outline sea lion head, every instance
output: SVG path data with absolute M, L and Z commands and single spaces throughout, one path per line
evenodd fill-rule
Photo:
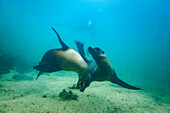
M 100 59 L 103 57 L 104 59 L 106 56 L 103 50 L 97 47 L 95 47 L 89 46 L 88 49 L 89 52 L 95 60 Z

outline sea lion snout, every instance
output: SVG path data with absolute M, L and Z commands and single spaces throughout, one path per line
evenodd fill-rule
M 95 47 L 89 46 L 88 49 L 89 53 L 94 57 L 101 56 L 99 55 L 104 55 L 105 54 L 104 51 L 97 47 Z
M 88 50 L 90 53 L 95 51 L 94 50 L 94 49 L 91 45 L 90 47 L 89 45 Z
M 89 46 L 88 49 L 89 53 L 93 56 L 95 56 L 97 54 L 94 48 L 95 47 Z

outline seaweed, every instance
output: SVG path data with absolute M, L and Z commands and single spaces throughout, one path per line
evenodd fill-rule
M 77 100 L 78 99 L 78 95 L 72 93 L 72 91 L 67 92 L 64 88 L 63 91 L 59 93 L 59 97 L 63 100 L 69 100 L 67 101 L 73 100 Z

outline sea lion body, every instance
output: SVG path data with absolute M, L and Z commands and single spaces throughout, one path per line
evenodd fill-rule
M 88 74 L 88 69 L 87 65 L 82 58 L 77 52 L 70 48 L 68 50 L 64 51 L 61 49 L 53 49 L 46 52 L 41 61 L 37 69 L 37 70 L 45 72 L 53 72 L 62 70 L 71 71 L 77 72 L 80 76 L 83 71 L 85 74 L 86 70 Z
M 37 76 L 36 81 L 40 75 L 44 72 L 49 72 L 49 73 L 58 71 L 63 70 L 69 71 L 73 71 L 77 73 L 78 73 L 79 77 L 78 84 L 77 82 L 77 87 L 81 89 L 79 90 L 83 92 L 85 89 L 85 88 L 89 86 L 91 82 L 91 78 L 89 69 L 87 65 L 87 64 L 78 53 L 74 50 L 68 47 L 61 39 L 59 35 L 54 28 L 52 28 L 57 35 L 60 43 L 62 46 L 62 48 L 60 49 L 52 49 L 46 52 L 43 57 L 39 65 L 33 67 L 35 68 L 35 69 L 40 71 L 38 75 Z
M 93 79 L 93 81 L 106 81 L 110 80 L 111 76 L 109 76 L 115 74 L 115 72 L 112 67 L 107 58 L 105 57 L 102 58 L 101 57 L 98 63 L 97 61 L 97 68 L 95 72 L 91 75 Z M 106 63 L 103 63 L 104 62 Z

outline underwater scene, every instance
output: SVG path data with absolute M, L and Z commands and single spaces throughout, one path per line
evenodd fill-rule
M 0 113 L 170 113 L 170 6 L 170 0 L 0 0 Z

